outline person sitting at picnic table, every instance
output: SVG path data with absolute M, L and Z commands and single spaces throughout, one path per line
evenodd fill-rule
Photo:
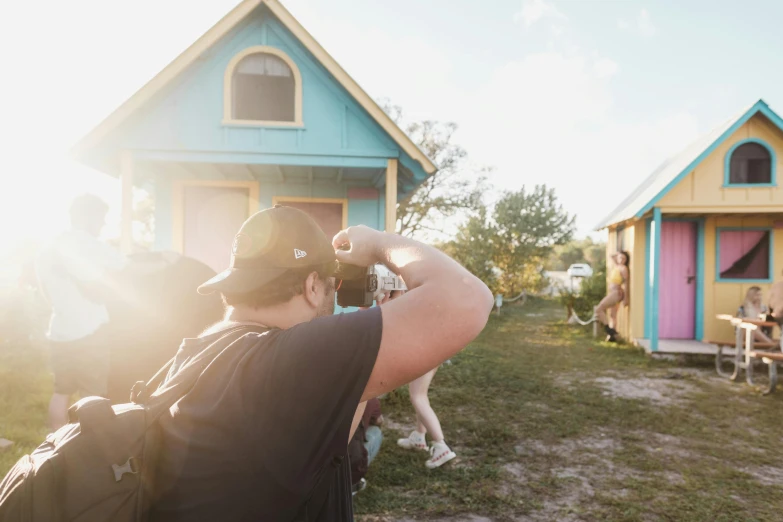
M 744 302 L 738 309 L 736 316 L 743 319 L 761 320 L 765 320 L 769 310 L 767 306 L 763 304 L 763 296 L 762 289 L 757 286 L 752 286 L 747 290 Z M 775 342 L 771 339 L 772 331 L 771 327 L 764 327 L 754 330 L 754 340 L 758 342 L 771 343 Z
M 608 277 L 608 283 L 607 294 L 598 305 L 595 312 L 597 320 L 603 325 L 607 335 L 607 341 L 612 342 L 616 342 L 618 333 L 615 328 L 617 325 L 617 313 L 620 303 L 627 307 L 629 303 L 628 280 L 629 282 L 629 254 L 624 251 L 618 251 L 612 258 L 614 265 Z M 607 314 L 607 309 L 611 317 L 611 326 Z
M 776 322 L 783 328 L 783 279 L 773 284 L 770 290 L 768 302 L 769 304 L 769 310 L 772 320 Z M 783 350 L 783 335 L 781 335 L 781 350 Z

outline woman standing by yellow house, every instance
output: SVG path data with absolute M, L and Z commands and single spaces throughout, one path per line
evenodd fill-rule
M 615 330 L 617 318 L 617 311 L 620 303 L 622 302 L 624 306 L 628 306 L 629 300 L 628 284 L 629 278 L 629 271 L 628 267 L 629 259 L 629 254 L 624 251 L 618 251 L 613 257 L 614 266 L 608 277 L 608 285 L 607 294 L 598 305 L 596 309 L 596 315 L 599 322 L 604 325 L 604 328 L 607 334 L 607 341 L 616 342 L 618 332 Z M 611 316 L 611 325 L 607 314 L 607 309 Z

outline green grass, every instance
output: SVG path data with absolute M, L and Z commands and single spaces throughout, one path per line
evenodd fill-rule
M 587 329 L 564 326 L 562 313 L 554 304 L 541 301 L 504 309 L 500 317 L 493 316 L 483 335 L 436 375 L 429 398 L 443 423 L 446 439 L 458 452 L 460 459 L 432 472 L 424 468 L 425 455 L 405 451 L 395 446 L 395 439 L 408 433 L 386 429 L 384 445 L 367 476 L 369 487 L 356 497 L 356 510 L 366 520 L 412 517 L 419 519 L 471 513 L 502 520 L 525 514 L 541 520 L 561 520 L 570 515 L 580 520 L 666 520 L 689 521 L 720 520 L 780 520 L 783 512 L 783 487 L 762 484 L 744 470 L 771 466 L 779 481 L 783 478 L 783 393 L 765 398 L 743 384 L 729 384 L 716 377 L 708 364 L 680 371 L 675 363 L 653 360 L 631 346 L 614 346 L 592 340 Z M 606 395 L 594 378 L 608 375 L 617 379 L 684 377 L 672 380 L 673 387 L 683 382 L 690 390 L 679 403 L 666 405 Z M 405 390 L 398 390 L 382 402 L 385 415 L 396 423 L 413 424 L 413 414 Z
M 0 345 L 0 438 L 5 438 L 14 442 L 13 446 L 0 454 L 0 475 L 4 475 L 9 468 L 24 454 L 29 452 L 41 443 L 49 431 L 48 426 L 48 403 L 52 393 L 53 381 L 45 351 L 40 345 L 33 345 L 26 343 L 22 345 L 5 343 Z
M 767 398 L 743 384 L 733 384 L 717 377 L 708 364 L 688 366 L 651 359 L 635 348 L 595 342 L 587 329 L 563 325 L 563 313 L 553 302 L 533 301 L 522 307 L 504 307 L 501 317 L 493 316 L 482 336 L 437 373 L 429 396 L 442 421 L 447 440 L 457 451 L 458 459 L 433 472 L 424 468 L 425 453 L 403 451 L 394 441 L 408 432 L 385 427 L 382 451 L 367 475 L 369 487 L 355 498 L 359 520 L 424 519 L 474 514 L 502 521 L 527 516 L 532 520 L 634 521 L 641 520 L 688 521 L 780 520 L 783 512 L 783 391 Z M 12 449 L 0 455 L 0 475 L 23 453 L 32 450 L 46 435 L 46 407 L 51 391 L 51 378 L 43 351 L 32 348 L 0 347 L 0 436 L 16 441 Z M 597 377 L 610 377 L 620 380 L 650 378 L 688 388 L 678 401 L 668 404 L 606 395 Z M 382 402 L 384 415 L 397 426 L 413 425 L 413 414 L 405 388 L 389 394 Z

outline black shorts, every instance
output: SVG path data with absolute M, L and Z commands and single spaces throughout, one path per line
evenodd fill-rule
M 110 352 L 102 329 L 88 337 L 70 342 L 51 342 L 51 359 L 54 376 L 54 392 L 58 394 L 71 395 L 78 391 L 81 397 L 92 396 L 106 396 L 107 392 Z

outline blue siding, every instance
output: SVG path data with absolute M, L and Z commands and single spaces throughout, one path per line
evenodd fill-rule
M 91 159 L 91 163 L 102 163 L 103 170 L 115 170 L 104 162 L 120 148 L 133 149 L 138 158 L 178 161 L 197 161 L 338 166 L 385 166 L 386 158 L 397 158 L 420 180 L 426 176 L 419 163 L 411 159 L 279 21 L 262 6 L 213 47 L 143 108 L 111 134 Z M 231 58 L 244 49 L 256 45 L 273 46 L 285 52 L 297 65 L 301 72 L 303 89 L 303 128 L 226 126 L 222 124 L 224 72 Z

